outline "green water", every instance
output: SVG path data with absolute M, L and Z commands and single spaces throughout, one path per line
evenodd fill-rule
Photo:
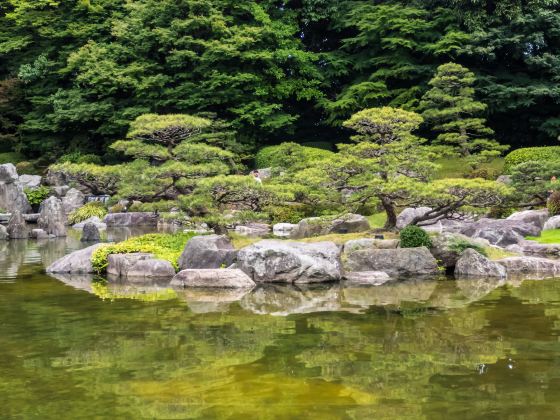
M 41 273 L 44 265 L 80 245 L 71 239 L 43 243 L 20 241 L 0 244 L 0 418 L 45 419 L 118 418 L 337 419 L 402 418 L 425 419 L 497 418 L 512 419 L 554 419 L 560 417 L 560 281 L 418 281 L 368 288 L 343 288 L 336 286 L 300 290 L 279 286 L 260 288 L 246 294 L 238 292 L 167 292 L 156 285 L 131 286 L 124 284 L 93 286 L 86 277 L 51 278 Z

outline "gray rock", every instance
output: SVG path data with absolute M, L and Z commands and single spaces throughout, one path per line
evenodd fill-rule
M 41 185 L 42 177 L 38 175 L 30 175 L 24 174 L 19 176 L 17 182 L 25 188 L 30 188 L 32 189 L 37 188 Z
M 343 253 L 346 254 L 356 251 L 360 249 L 394 249 L 398 247 L 400 242 L 398 239 L 382 239 L 364 238 L 359 239 L 350 240 L 345 243 L 343 247 Z
M 293 239 L 298 239 L 310 237 L 319 236 L 336 233 L 351 233 L 368 231 L 370 227 L 368 220 L 363 216 L 355 214 L 347 214 L 335 219 L 314 217 L 301 220 L 289 236 Z
M 490 260 L 473 249 L 466 249 L 461 255 L 461 256 L 457 262 L 454 273 L 456 278 L 469 277 L 476 277 L 480 278 L 487 277 L 493 277 L 502 278 L 506 276 L 506 269 L 501 265 Z
M 83 274 L 95 273 L 91 263 L 91 258 L 94 251 L 102 245 L 100 244 L 96 244 L 91 246 L 71 253 L 57 260 L 46 269 L 46 273 L 60 273 Z
M 112 276 L 130 279 L 165 278 L 171 279 L 176 273 L 170 262 L 154 258 L 153 254 L 141 253 L 130 253 L 128 254 L 112 254 L 108 256 L 108 261 L 107 274 Z
M 24 239 L 28 238 L 29 234 L 28 235 L 27 225 L 21 213 L 16 210 L 12 214 L 8 223 L 7 230 L 10 239 Z
M 344 275 L 345 280 L 350 284 L 375 285 L 380 285 L 387 282 L 391 280 L 390 276 L 386 273 L 381 271 L 364 271 L 360 272 L 346 272 Z
M 418 248 L 378 249 L 361 249 L 350 253 L 346 255 L 345 270 L 350 272 L 373 271 L 382 271 L 386 273 L 391 277 L 396 277 L 414 275 L 434 275 L 439 273 L 437 262 L 428 249 L 423 246 Z
M 269 234 L 271 229 L 269 224 L 262 223 L 251 223 L 244 225 L 239 225 L 235 227 L 235 232 L 241 235 L 254 237 L 258 237 L 265 236 Z
M 461 233 L 472 238 L 480 238 L 487 239 L 492 245 L 496 245 L 502 247 L 506 247 L 523 241 L 525 236 L 539 236 L 541 229 L 533 223 L 525 223 L 515 220 L 507 220 L 483 218 L 466 226 L 462 229 Z
M 514 252 L 521 254 L 540 255 L 549 255 L 551 256 L 556 255 L 560 255 L 560 244 L 543 244 L 533 241 L 527 240 L 523 240 L 517 244 L 508 246 L 506 249 L 509 251 Z
M 42 229 L 32 229 L 31 233 L 30 234 L 31 238 L 37 239 L 40 240 L 45 239 L 49 239 L 50 237 L 51 236 Z
M 522 256 L 518 257 L 510 257 L 495 261 L 506 269 L 508 276 L 511 275 L 537 276 L 538 278 L 557 277 L 560 273 L 560 261 L 543 258 L 533 257 Z
M 37 222 L 39 228 L 43 229 L 46 232 L 57 237 L 65 237 L 67 233 L 66 223 L 67 225 L 67 218 L 61 200 L 53 196 L 51 196 L 42 202 L 40 208 L 40 215 Z
M 396 227 L 400 230 L 412 223 L 412 222 L 416 217 L 423 216 L 433 209 L 429 207 L 418 207 L 416 208 L 406 208 L 398 215 Z
M 101 239 L 99 230 L 95 224 L 91 223 L 86 223 L 83 228 L 83 230 L 81 238 L 81 242 L 99 242 Z
M 542 230 L 545 224 L 549 217 L 547 208 L 543 210 L 529 210 L 517 212 L 509 216 L 506 220 L 518 221 L 523 223 L 532 224 L 536 226 Z
M 243 271 L 236 269 L 187 269 L 180 272 L 172 279 L 171 286 L 178 287 L 214 288 L 251 288 L 255 286 L 255 282 L 248 277 Z
M 230 266 L 234 261 L 237 253 L 230 241 L 225 235 L 204 235 L 202 236 L 195 236 L 188 241 L 179 259 L 178 265 L 181 270 L 188 269 L 206 269 L 221 268 Z
M 12 163 L 8 163 L 0 165 L 0 183 L 3 183 L 8 184 L 13 183 L 17 181 L 19 177 L 18 176 L 16 168 Z
M 85 225 L 89 223 L 94 225 L 99 229 L 106 229 L 107 225 L 100 220 L 97 216 L 93 216 L 79 223 L 74 224 L 72 227 L 75 229 L 83 229 Z
M 4 209 L 10 212 L 18 211 L 22 213 L 27 213 L 31 211 L 31 207 L 23 190 L 23 186 L 17 182 L 18 178 L 17 172 L 15 167 L 12 163 L 0 165 L 0 208 Z
M 24 219 L 27 223 L 37 223 L 40 216 L 40 214 L 38 213 L 27 213 L 29 214 L 24 214 L 22 215 Z
M 52 189 L 53 192 L 56 197 L 61 198 L 65 196 L 66 194 L 70 189 L 71 188 L 67 185 L 63 185 L 61 186 L 53 186 Z
M 297 224 L 285 223 L 278 223 L 273 226 L 273 235 L 279 237 L 289 237 L 292 233 L 297 227 L 298 226 Z
M 9 238 L 9 237 L 6 226 L 0 225 L 0 241 L 3 240 L 8 240 Z
M 544 231 L 549 230 L 559 229 L 560 227 L 560 214 L 556 216 L 550 217 L 545 223 L 543 229 Z
M 340 251 L 336 244 L 329 242 L 307 243 L 287 242 L 275 240 L 264 240 L 239 250 L 237 258 L 237 265 L 257 283 L 273 282 L 296 283 L 313 283 L 335 281 L 341 279 Z
M 111 226 L 157 226 L 158 221 L 159 217 L 157 214 L 149 212 L 129 212 L 127 213 L 111 213 L 106 216 L 103 221 L 108 227 Z
M 462 244 L 469 244 L 473 247 L 482 247 L 487 246 L 487 241 L 479 239 L 473 239 L 461 234 L 448 232 L 435 236 L 431 239 L 433 245 L 430 251 L 435 258 L 440 261 L 443 266 L 449 269 L 454 268 L 461 255 L 463 250 L 457 245 Z
M 75 210 L 83 206 L 85 202 L 85 195 L 80 191 L 74 188 L 70 188 L 62 199 L 63 208 L 65 213 L 68 214 L 72 213 Z

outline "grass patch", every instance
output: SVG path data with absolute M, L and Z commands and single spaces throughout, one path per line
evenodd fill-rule
M 463 158 L 448 158 L 437 160 L 436 163 L 441 166 L 436 175 L 436 179 L 457 178 L 463 178 L 465 175 L 465 170 L 469 167 Z M 502 173 L 504 168 L 504 158 L 497 158 L 490 162 L 481 165 L 481 169 L 486 169 L 489 171 L 498 175 Z
M 487 257 L 491 260 L 497 260 L 509 257 L 512 257 L 519 256 L 519 254 L 513 252 L 498 248 L 492 247 L 485 247 L 484 250 Z
M 250 237 L 233 232 L 229 232 L 229 234 L 228 235 L 235 249 L 240 249 L 253 244 L 254 243 L 262 240 L 264 238 L 256 237 Z
M 105 244 L 95 250 L 91 258 L 92 265 L 95 271 L 100 274 L 106 272 L 108 264 L 108 256 L 111 254 L 128 253 L 142 252 L 154 254 L 157 259 L 161 259 L 169 261 L 178 270 L 178 260 L 187 242 L 197 234 L 193 233 L 159 234 L 149 234 L 131 238 L 125 241 L 115 244 Z
M 385 211 L 368 216 L 367 218 L 370 225 L 371 229 L 383 228 L 386 222 L 387 218 Z
M 539 237 L 527 237 L 526 239 L 535 241 L 542 244 L 560 244 L 560 229 L 557 229 L 553 230 L 549 230 L 543 231 Z

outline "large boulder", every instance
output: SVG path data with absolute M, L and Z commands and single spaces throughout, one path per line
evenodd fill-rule
M 528 210 L 516 212 L 509 216 L 506 220 L 518 221 L 523 223 L 532 224 L 536 226 L 542 230 L 545 224 L 549 217 L 547 208 L 542 210 Z
M 492 261 L 473 249 L 466 249 L 462 254 L 456 264 L 454 273 L 456 278 L 473 277 L 481 278 L 484 277 L 493 277 L 502 278 L 506 276 L 506 269 L 501 265 Z
M 208 269 L 228 267 L 235 261 L 236 251 L 231 242 L 225 235 L 204 235 L 191 238 L 187 243 L 179 259 L 179 267 L 181 270 L 188 269 Z
M 6 226 L 0 225 L 0 241 L 9 239 L 9 235 L 8 234 Z
M 83 228 L 81 239 L 81 242 L 99 242 L 101 239 L 99 230 L 95 224 L 91 223 L 86 223 Z
M 17 210 L 12 213 L 7 226 L 7 231 L 10 239 L 24 239 L 28 238 L 29 232 L 28 234 L 27 225 L 21 213 Z
M 560 227 L 560 214 L 556 216 L 550 217 L 545 223 L 543 229 L 544 230 L 550 230 L 559 229 Z
M 215 288 L 251 288 L 255 286 L 255 282 L 246 274 L 242 271 L 238 269 L 185 269 L 176 274 L 171 283 L 171 286 L 178 287 Z
M 461 234 L 448 232 L 432 237 L 432 248 L 429 249 L 436 259 L 440 261 L 443 266 L 448 269 L 454 268 L 461 255 L 464 248 L 471 247 L 484 247 L 489 245 L 488 241 L 481 239 L 473 239 Z
M 67 233 L 67 227 L 66 229 L 67 219 L 61 200 L 53 196 L 51 196 L 42 202 L 40 208 L 40 214 L 37 223 L 39 227 L 49 234 L 58 237 L 64 237 Z
M 397 217 L 397 222 L 396 227 L 400 230 L 412 223 L 415 218 L 423 216 L 427 213 L 433 209 L 429 207 L 418 207 L 416 208 L 405 208 Z
M 257 283 L 275 282 L 296 283 L 314 283 L 340 280 L 341 276 L 340 251 L 336 244 L 329 242 L 307 243 L 287 242 L 276 240 L 264 240 L 239 250 L 237 258 L 237 265 Z
M 18 175 L 15 166 L 10 163 L 6 164 L 0 165 L 0 208 L 11 212 L 18 211 L 22 213 L 27 213 L 31 211 L 31 207 L 23 190 L 23 186 L 18 183 Z
M 107 225 L 106 224 L 102 222 L 100 218 L 96 216 L 93 216 L 81 222 L 77 223 L 72 226 L 75 229 L 83 229 L 85 225 L 89 223 L 94 225 L 99 229 L 106 229 Z
M 127 213 L 111 213 L 106 216 L 103 221 L 108 227 L 111 226 L 157 226 L 158 221 L 159 217 L 157 214 L 149 212 L 129 212 Z
M 542 244 L 535 241 L 525 240 L 520 242 L 517 244 L 511 245 L 505 248 L 509 251 L 520 254 L 538 255 L 545 256 L 556 256 L 560 255 L 560 244 Z
M 37 188 L 41 185 L 42 177 L 38 175 L 32 175 L 22 174 L 24 175 L 20 175 L 17 181 L 19 184 L 25 188 L 30 188 L 32 189 Z
M 437 262 L 430 252 L 426 247 L 420 247 L 416 248 L 378 249 L 360 249 L 356 251 L 348 253 L 344 265 L 345 270 L 350 272 L 373 271 L 383 271 L 393 278 L 397 277 L 415 275 L 434 275 L 439 273 Z
M 128 254 L 112 254 L 108 256 L 108 261 L 107 274 L 111 276 L 120 277 L 130 279 L 165 278 L 171 279 L 175 274 L 175 270 L 169 261 L 157 259 L 151 254 L 145 253 L 130 253 Z
M 71 188 L 71 189 L 67 191 L 65 195 L 62 199 L 63 208 L 65 213 L 68 214 L 72 213 L 75 210 L 83 206 L 85 202 L 85 195 L 80 191 L 75 188 Z
M 466 225 L 461 231 L 462 234 L 472 238 L 482 238 L 488 240 L 490 244 L 502 247 L 506 247 L 523 241 L 525 236 L 540 236 L 541 228 L 532 223 L 526 223 L 516 220 L 508 220 L 483 218 L 473 223 Z
M 95 273 L 91 262 L 91 258 L 94 251 L 102 245 L 100 244 L 96 244 L 91 246 L 71 253 L 57 260 L 49 266 L 46 270 L 47 273 L 59 273 L 82 274 Z
M 295 229 L 290 233 L 290 238 L 295 239 L 300 239 L 304 238 L 338 233 L 339 234 L 361 232 L 368 231 L 370 227 L 368 220 L 363 216 L 356 214 L 347 214 L 337 218 L 328 218 L 316 217 L 304 219 L 300 221 Z
M 543 258 L 523 256 L 518 257 L 510 257 L 496 261 L 499 264 L 503 266 L 506 270 L 508 275 L 512 275 L 535 276 L 539 278 L 552 277 L 557 277 L 560 273 L 560 261 Z

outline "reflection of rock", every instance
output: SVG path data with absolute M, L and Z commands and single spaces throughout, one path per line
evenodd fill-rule
M 337 284 L 328 286 L 322 285 L 307 286 L 275 285 L 268 284 L 266 285 L 261 285 L 245 296 L 240 305 L 245 309 L 258 314 L 265 314 L 285 316 L 290 314 L 319 312 L 328 311 L 336 311 L 340 309 L 340 288 Z
M 79 290 L 83 290 L 92 293 L 92 287 L 93 275 L 89 274 L 81 274 L 59 273 L 50 273 L 49 275 L 54 278 L 62 282 L 67 285 Z
M 374 287 L 362 287 L 345 285 L 341 291 L 342 299 L 343 303 L 362 307 L 394 305 L 399 306 L 405 302 L 417 302 L 419 303 L 428 301 L 436 289 L 438 284 L 437 280 L 410 280 L 412 281 L 393 282 Z
M 464 278 L 456 280 L 456 285 L 458 289 L 460 289 L 464 297 L 469 301 L 475 301 L 484 297 L 497 288 L 506 284 L 505 278 L 491 277 L 485 277 L 487 278 L 471 279 Z
M 93 273 L 94 271 L 90 260 L 93 253 L 101 244 L 97 244 L 87 248 L 73 252 L 59 259 L 46 268 L 47 273 L 67 273 L 84 274 Z
M 304 243 L 290 242 L 275 240 L 264 240 L 239 250 L 238 255 L 238 266 L 245 272 L 257 283 L 272 282 L 297 283 L 313 283 L 334 281 L 341 279 L 340 250 L 333 242 Z
M 181 271 L 175 275 L 170 286 L 190 288 L 194 287 L 199 288 L 253 288 L 255 284 L 243 271 L 236 269 L 187 269 Z
M 506 271 L 503 266 L 490 260 L 473 249 L 467 248 L 461 255 L 461 256 L 457 262 L 454 273 L 456 278 L 469 277 L 476 277 L 480 278 L 495 277 L 501 278 L 506 277 Z
M 346 256 L 345 269 L 349 271 L 383 271 L 393 277 L 416 275 L 433 275 L 438 273 L 437 262 L 427 248 L 423 247 L 417 248 L 379 249 L 360 249 L 350 253 Z
M 224 312 L 228 310 L 231 303 L 239 301 L 250 292 L 250 289 L 213 289 L 195 288 L 193 289 L 184 289 L 180 290 L 176 289 L 179 298 L 187 302 L 190 309 L 195 313 Z
M 387 273 L 378 271 L 365 271 L 363 272 L 347 272 L 343 275 L 348 284 L 353 284 L 376 285 L 380 285 L 391 280 Z
M 27 225 L 21 213 L 17 211 L 13 211 L 8 224 L 7 229 L 8 234 L 11 239 L 24 239 L 28 238 Z
M 236 251 L 228 237 L 224 235 L 204 235 L 191 238 L 187 243 L 179 259 L 179 265 L 180 269 L 210 269 L 230 266 L 234 262 L 236 255 Z

